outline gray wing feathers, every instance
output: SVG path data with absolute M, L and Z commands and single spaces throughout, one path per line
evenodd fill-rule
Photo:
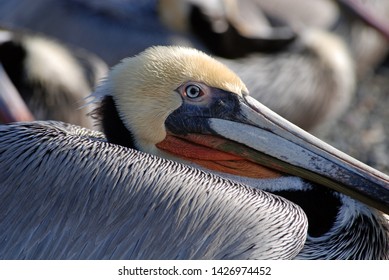
M 57 122 L 35 122 L 0 126 L 0 259 L 263 259 L 292 258 L 301 250 L 306 238 L 307 221 L 302 209 L 284 199 L 183 165 L 119 146 L 107 143 L 100 133 Z

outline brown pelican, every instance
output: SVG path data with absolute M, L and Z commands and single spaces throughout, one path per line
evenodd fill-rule
M 98 133 L 58 123 L 28 123 L 2 126 L 0 136 L 0 168 L 6 171 L 1 174 L 1 231 L 0 255 L 6 258 L 267 258 L 389 259 L 388 223 L 380 210 L 389 213 L 389 177 L 334 149 L 288 122 L 248 96 L 246 86 L 232 71 L 200 51 L 179 47 L 153 47 L 137 56 L 125 60 L 111 71 L 107 79 L 95 93 L 94 98 L 102 101 L 98 110 L 107 141 Z M 291 225 L 288 217 L 273 216 L 279 203 L 286 203 L 285 210 L 293 209 Z M 290 234 L 285 228 L 292 229 L 293 241 L 284 246 L 277 238 Z M 264 199 L 260 189 L 283 196 L 291 202 L 270 195 Z M 255 197 L 267 205 L 260 209 L 250 196 Z M 185 163 L 183 165 L 160 159 L 162 157 Z M 292 206 L 293 202 L 301 206 L 305 214 Z M 241 210 L 243 206 L 254 207 L 261 215 L 250 209 Z M 252 227 L 263 218 L 265 222 L 258 228 Z M 251 239 L 259 235 L 266 244 Z M 305 225 L 308 220 L 308 237 L 304 237 Z M 186 163 L 206 171 L 189 168 Z M 154 156 L 135 151 L 130 148 L 141 150 Z M 273 198 L 283 202 L 269 203 Z M 243 197 L 235 193 L 243 189 Z M 226 192 L 216 197 L 219 190 Z M 296 244 L 290 251 L 290 243 Z M 255 254 L 256 249 L 264 254 Z M 221 217 L 226 213 L 232 217 Z
M 2 81 L 11 81 L 15 90 L 17 90 L 36 120 L 59 120 L 91 128 L 92 120 L 86 116 L 89 109 L 81 107 L 80 101 L 91 93 L 99 80 L 106 74 L 107 68 L 104 62 L 95 56 L 83 50 L 70 49 L 57 42 L 42 36 L 29 34 L 22 32 L 0 29 L 0 63 L 3 69 Z

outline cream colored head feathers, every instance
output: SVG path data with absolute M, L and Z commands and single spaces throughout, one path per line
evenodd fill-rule
M 164 124 L 167 117 L 183 103 L 180 96 L 175 90 L 184 83 L 190 81 L 201 82 L 209 86 L 218 88 L 238 94 L 248 91 L 238 76 L 222 64 L 202 52 L 194 49 L 175 46 L 167 47 L 159 46 L 149 48 L 135 57 L 127 58 L 113 68 L 104 84 L 98 89 L 94 96 L 98 98 L 107 95 L 112 95 L 116 104 L 120 116 L 123 122 L 134 135 L 138 144 L 142 150 L 149 152 L 155 144 L 163 140 L 166 135 Z

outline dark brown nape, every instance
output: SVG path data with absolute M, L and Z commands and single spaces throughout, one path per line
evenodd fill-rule
M 340 198 L 338 196 L 335 192 L 319 185 L 310 182 L 306 184 L 313 186 L 305 191 L 296 191 L 290 190 L 274 191 L 272 193 L 283 197 L 293 202 L 301 207 L 307 215 L 308 221 L 308 234 L 313 237 L 319 237 L 330 231 L 336 220 L 341 204 Z
M 90 113 L 91 117 L 97 120 L 107 138 L 108 142 L 131 148 L 135 148 L 135 144 L 134 137 L 130 130 L 126 128 L 118 113 L 117 108 L 114 101 L 112 96 L 105 96 L 98 107 Z

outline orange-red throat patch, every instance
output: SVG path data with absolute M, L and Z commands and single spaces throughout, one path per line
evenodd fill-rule
M 231 174 L 245 177 L 256 178 L 274 178 L 282 176 L 282 174 L 276 171 L 260 165 L 242 157 L 208 147 L 210 143 L 225 141 L 224 139 L 216 136 L 207 135 L 191 134 L 182 137 L 178 137 L 168 134 L 164 140 L 156 145 L 158 148 L 183 159 L 193 162 L 208 169 Z

